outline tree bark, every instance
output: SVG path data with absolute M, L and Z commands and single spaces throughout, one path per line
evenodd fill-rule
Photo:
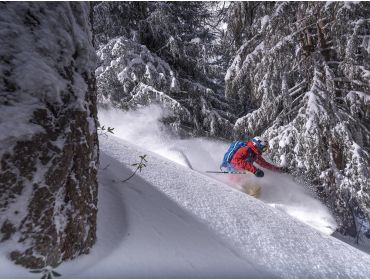
M 12 2 L 0 4 L 0 28 L 1 32 L 0 55 L 1 62 L 0 77 L 0 241 L 9 244 L 9 256 L 15 263 L 31 268 L 55 267 L 63 261 L 89 252 L 96 239 L 98 148 L 95 70 L 95 53 L 92 43 L 92 37 L 89 17 L 90 7 L 87 2 Z

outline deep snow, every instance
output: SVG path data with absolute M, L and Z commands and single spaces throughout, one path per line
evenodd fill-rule
M 256 277 L 255 270 L 260 271 L 260 278 L 265 276 L 289 278 L 302 277 L 307 278 L 370 277 L 370 256 L 334 238 L 305 225 L 287 215 L 283 212 L 273 208 L 260 201 L 231 188 L 226 185 L 206 176 L 144 150 L 115 137 L 101 138 L 101 147 L 103 152 L 127 166 L 138 161 L 138 156 L 144 153 L 148 153 L 148 167 L 139 175 L 174 202 L 176 206 L 182 208 L 208 227 L 222 240 L 228 250 L 232 250 L 245 264 L 254 268 L 251 272 L 239 271 L 239 277 Z M 190 277 L 194 276 L 193 272 L 186 271 L 179 274 Z M 206 253 L 210 261 L 218 256 L 210 253 Z M 162 271 L 162 277 L 166 276 L 167 271 Z M 199 245 L 195 244 L 193 248 L 199 249 Z
M 269 278 L 270 274 L 260 271 L 247 261 L 240 258 L 238 254 L 210 229 L 190 213 L 177 204 L 170 198 L 146 181 L 138 176 L 125 183 L 119 182 L 130 175 L 131 170 L 115 159 L 103 153 L 101 158 L 103 167 L 109 165 L 106 169 L 100 171 L 99 179 L 100 183 L 99 206 L 98 242 L 91 255 L 83 257 L 77 260 L 64 264 L 60 267 L 60 272 L 69 271 L 62 274 L 67 277 L 90 278 L 181 278 L 196 277 L 205 278 L 250 276 L 256 278 L 263 276 Z

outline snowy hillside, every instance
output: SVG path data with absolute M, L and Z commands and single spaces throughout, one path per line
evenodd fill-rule
M 366 278 L 370 276 L 370 257 L 348 245 L 315 230 L 293 219 L 282 212 L 210 178 L 144 150 L 117 138 L 101 138 L 102 158 L 102 167 L 109 166 L 100 172 L 101 193 L 100 204 L 101 212 L 98 221 L 98 243 L 91 256 L 87 256 L 61 266 L 60 271 L 75 277 L 234 277 L 269 278 L 282 277 L 286 278 L 303 277 L 326 278 Z M 137 161 L 139 154 L 148 153 L 148 167 L 139 176 L 125 184 L 118 182 L 131 174 L 126 167 Z
M 212 177 L 237 189 L 241 188 L 230 181 L 227 175 L 204 173 L 208 170 L 219 170 L 220 159 L 227 148 L 229 143 L 217 140 L 212 140 L 208 138 L 198 138 L 180 139 L 178 136 L 170 134 L 170 131 L 161 123 L 161 119 L 166 115 L 163 109 L 158 106 L 153 105 L 134 112 L 125 112 L 112 108 L 109 110 L 101 109 L 99 113 L 99 118 L 102 123 L 108 123 L 114 127 L 116 136 L 129 142 L 133 143 L 164 157 L 172 161 Z M 260 199 L 265 202 L 312 226 L 325 233 L 330 234 L 336 229 L 337 225 L 327 208 L 321 203 L 303 186 L 293 181 L 291 176 L 276 173 L 264 170 L 269 176 L 257 179 L 250 175 L 236 175 L 239 176 L 246 176 L 247 180 L 260 184 L 264 190 L 261 195 Z M 147 115 L 151 115 L 149 120 Z

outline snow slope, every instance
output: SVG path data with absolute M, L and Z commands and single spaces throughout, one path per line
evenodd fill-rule
M 122 184 L 120 180 L 129 176 L 131 171 L 122 163 L 102 152 L 101 157 L 101 168 L 99 174 L 99 201 L 97 243 L 90 254 L 65 263 L 55 269 L 65 278 L 177 278 L 198 277 L 205 278 L 250 276 L 257 279 L 262 276 L 270 278 L 270 274 L 260 271 L 243 259 L 207 226 L 149 183 L 138 176 L 133 177 L 129 182 Z M 39 274 L 32 274 L 10 262 L 6 257 L 3 250 L 0 254 L 0 278 L 39 278 Z
M 247 261 L 239 257 L 238 253 L 203 223 L 147 181 L 137 175 L 127 183 L 119 182 L 124 178 L 128 177 L 131 171 L 121 162 L 103 152 L 101 158 L 102 166 L 110 165 L 100 172 L 100 187 L 98 229 L 98 242 L 91 255 L 79 259 L 62 265 L 60 269 L 64 277 L 93 278 L 178 278 L 198 277 L 205 278 L 250 276 L 256 278 L 261 276 L 270 277 L 268 273 L 259 270 Z M 138 154 L 134 153 L 131 159 L 135 161 Z M 131 151 L 130 146 L 125 146 Z M 110 143 L 106 149 L 110 149 Z M 152 164 L 156 161 L 152 158 Z
M 284 213 L 208 177 L 114 137 L 101 138 L 102 160 L 102 168 L 110 164 L 106 169 L 100 171 L 100 208 L 98 232 L 98 243 L 92 254 L 61 266 L 60 271 L 66 276 L 84 278 L 93 277 L 194 277 L 293 278 L 297 277 L 312 278 L 368 278 L 370 274 L 370 257 L 358 250 L 336 239 L 319 232 L 293 219 Z M 118 182 L 129 175 L 127 167 L 138 161 L 138 156 L 144 153 L 148 153 L 148 166 L 138 177 L 124 184 Z
M 65 263 L 55 269 L 66 278 L 116 278 L 182 278 L 205 277 L 252 278 L 302 278 L 370 278 L 370 256 L 340 241 L 301 223 L 286 214 L 240 192 L 227 185 L 206 176 L 113 136 L 100 138 L 101 154 L 98 224 L 98 240 L 90 255 L 80 257 L 75 260 Z M 13 265 L 0 253 L 0 278 L 21 278 L 40 277 Z M 126 183 L 119 182 L 130 175 L 131 164 L 138 162 L 139 155 L 148 154 L 148 165 L 139 176 L 136 176 Z

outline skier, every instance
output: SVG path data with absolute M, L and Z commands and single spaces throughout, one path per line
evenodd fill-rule
M 245 142 L 245 146 L 240 147 L 235 153 L 232 158 L 230 162 L 229 171 L 241 171 L 246 170 L 252 173 L 257 177 L 263 177 L 264 173 L 260 168 L 255 167 L 253 163 L 255 162 L 262 167 L 266 168 L 270 170 L 285 173 L 289 170 L 285 167 L 279 167 L 274 165 L 267 162 L 263 159 L 262 154 L 268 150 L 268 144 L 265 140 L 260 137 L 255 137 L 251 140 Z M 257 197 L 259 196 L 261 188 L 258 184 L 254 182 L 245 176 L 229 175 L 230 180 L 243 188 L 243 191 L 250 195 Z
M 270 170 L 285 173 L 289 170 L 285 167 L 278 167 L 265 161 L 262 156 L 262 153 L 268 151 L 268 144 L 265 140 L 260 137 L 253 137 L 252 140 L 245 142 L 245 146 L 238 149 L 234 155 L 230 163 L 235 170 L 245 170 L 249 171 L 258 177 L 264 177 L 264 172 L 260 169 L 256 168 L 253 164 L 255 162 L 261 166 Z

